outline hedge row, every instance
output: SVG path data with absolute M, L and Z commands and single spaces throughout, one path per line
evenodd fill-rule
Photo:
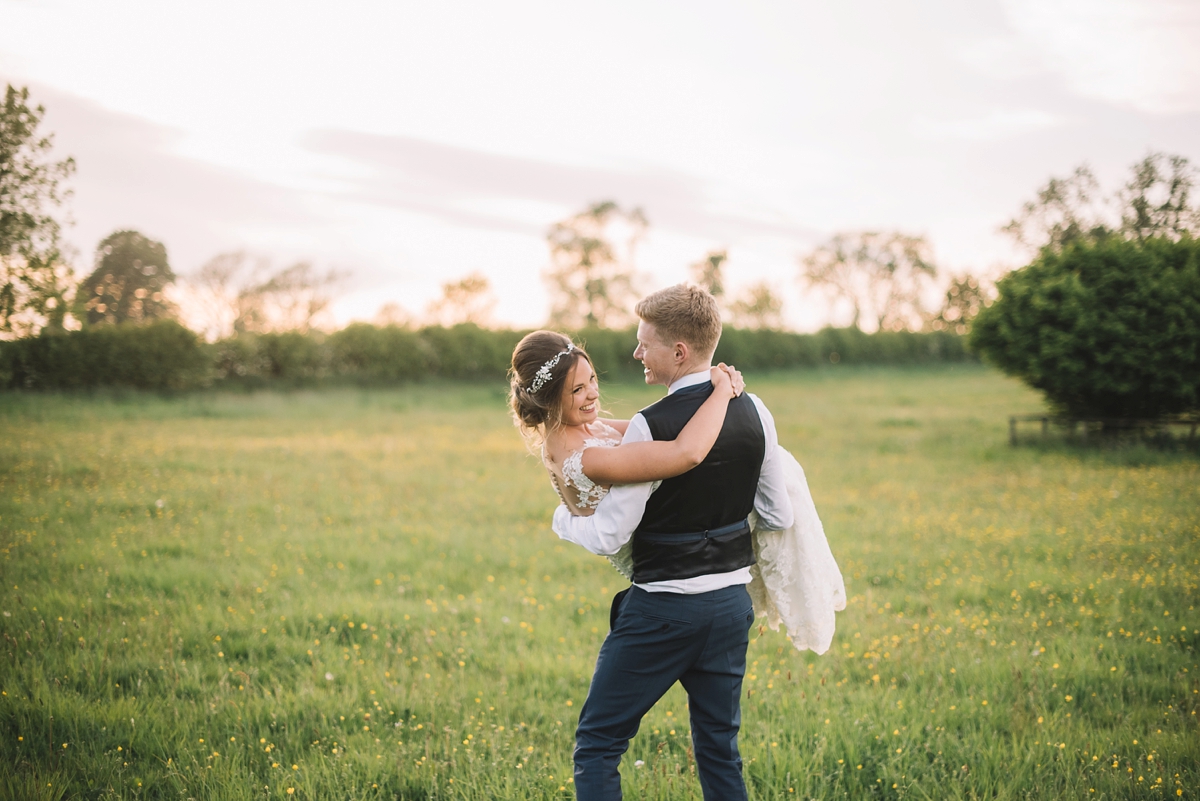
M 472 325 L 414 330 L 357 323 L 330 334 L 279 333 L 237 337 L 208 345 L 178 323 L 165 321 L 141 326 L 98 326 L 81 331 L 50 333 L 31 338 L 0 343 L 0 388 L 69 389 L 117 386 L 156 390 L 197 388 L 213 385 L 306 385 L 339 380 L 366 383 L 396 383 L 429 377 L 502 380 L 514 346 L 525 331 L 482 329 Z M 946 333 L 887 332 L 867 335 L 853 329 L 826 329 L 814 334 L 725 329 L 716 358 L 748 371 L 834 364 L 927 364 L 973 360 L 962 337 Z M 633 331 L 594 330 L 577 332 L 576 339 L 586 347 L 601 374 L 609 378 L 640 376 L 642 366 L 631 357 L 636 339 Z
M 0 387 L 43 389 L 83 389 L 101 386 L 123 386 L 157 390 L 191 389 L 206 384 L 211 374 L 211 357 L 195 334 L 177 323 L 168 321 L 145 325 L 99 325 L 83 331 L 62 332 L 0 343 Z

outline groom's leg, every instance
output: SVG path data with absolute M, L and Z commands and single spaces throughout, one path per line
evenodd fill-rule
M 580 714 L 574 758 L 576 795 L 579 801 L 616 801 L 622 797 L 618 766 L 631 738 L 637 733 L 642 717 L 691 665 L 703 650 L 707 625 L 696 618 L 687 596 L 650 593 L 634 588 L 624 600 L 614 627 L 601 647 L 588 696 Z
M 747 798 L 737 740 L 740 723 L 740 701 L 749 631 L 753 621 L 752 605 L 745 587 L 739 584 L 716 592 L 710 637 L 699 659 L 680 679 L 688 694 L 693 746 L 704 798 L 708 801 L 738 801 Z

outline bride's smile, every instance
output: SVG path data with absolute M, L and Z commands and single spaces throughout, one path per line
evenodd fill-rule
M 591 364 L 586 358 L 577 359 L 568 376 L 563 388 L 564 396 L 562 407 L 563 413 L 563 424 L 567 426 L 587 425 L 597 419 L 599 412 L 599 395 L 597 378 Z

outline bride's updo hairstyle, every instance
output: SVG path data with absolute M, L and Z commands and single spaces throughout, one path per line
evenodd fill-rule
M 591 363 L 590 358 L 582 348 L 573 344 L 570 338 L 560 333 L 540 329 L 527 335 L 516 346 L 509 371 L 510 389 L 510 405 L 514 421 L 531 447 L 539 447 L 547 432 L 561 425 L 562 417 L 563 387 L 568 376 L 581 358 Z

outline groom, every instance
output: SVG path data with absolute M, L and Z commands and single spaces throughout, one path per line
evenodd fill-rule
M 574 756 L 577 799 L 611 801 L 622 798 L 618 764 L 645 713 L 678 680 L 687 692 L 694 752 L 705 801 L 735 801 L 746 798 L 737 739 L 740 722 L 740 696 L 753 609 L 746 587 L 755 560 L 747 516 L 756 509 L 765 528 L 782 529 L 792 525 L 793 515 L 776 452 L 777 436 L 772 416 L 758 398 L 745 393 L 730 402 L 721 434 L 703 463 L 681 476 L 651 484 L 614 486 L 591 517 L 572 517 L 564 505 L 555 510 L 553 527 L 558 536 L 598 554 L 614 554 L 632 538 L 634 570 L 632 587 L 614 597 L 610 632 L 600 650 L 587 700 L 581 710 Z M 646 383 L 667 386 L 668 395 L 632 417 L 623 441 L 673 440 L 712 391 L 709 369 L 722 330 L 716 299 L 702 288 L 679 284 L 641 299 L 635 310 L 640 319 L 634 356 L 643 363 Z

